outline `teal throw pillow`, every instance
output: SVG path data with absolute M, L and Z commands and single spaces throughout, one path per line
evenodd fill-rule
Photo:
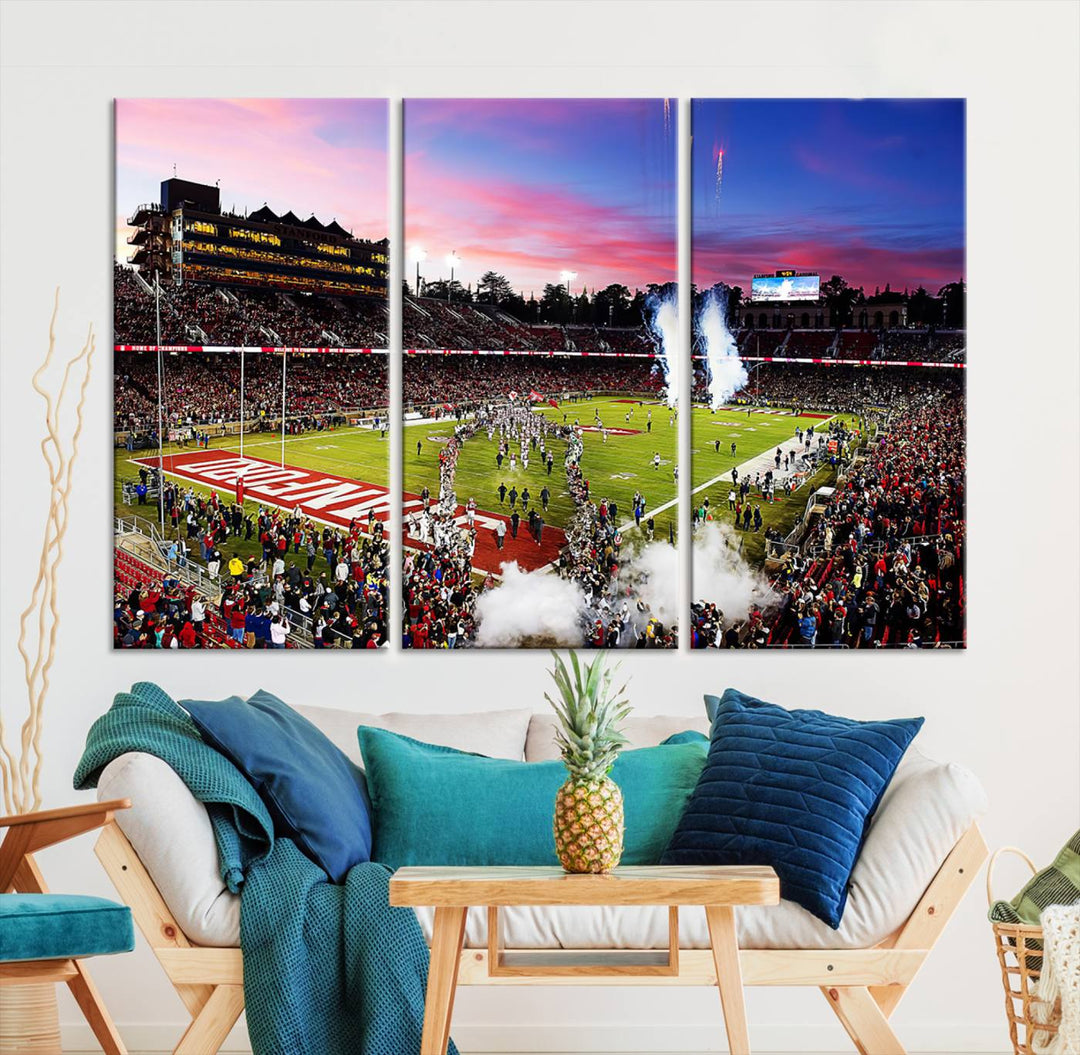
M 554 799 L 567 774 L 562 761 L 524 762 L 490 758 L 422 742 L 383 730 L 360 726 L 358 735 L 372 806 L 373 828 L 372 859 L 394 869 L 409 865 L 442 866 L 558 866 L 553 834 Z M 622 863 L 628 865 L 656 864 L 673 835 L 704 765 L 708 743 L 703 738 L 689 743 L 672 743 L 622 752 L 610 773 L 623 793 L 626 830 Z

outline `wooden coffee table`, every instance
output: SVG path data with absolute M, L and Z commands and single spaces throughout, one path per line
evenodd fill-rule
M 607 976 L 615 986 L 620 979 L 650 975 L 659 977 L 679 975 L 678 905 L 704 906 L 731 1055 L 750 1055 L 734 911 L 736 905 L 776 905 L 779 901 L 779 881 L 772 868 L 752 866 L 645 866 L 619 868 L 606 875 L 572 875 L 554 867 L 494 867 L 490 868 L 408 867 L 398 870 L 390 880 L 390 905 L 411 907 L 434 906 L 435 912 L 421 1055 L 446 1055 L 468 908 L 488 906 L 488 970 L 492 976 L 510 975 L 542 982 L 555 976 Z M 509 952 L 502 946 L 499 910 L 505 906 L 669 906 L 669 942 L 666 950 L 599 950 L 560 958 L 558 950 Z

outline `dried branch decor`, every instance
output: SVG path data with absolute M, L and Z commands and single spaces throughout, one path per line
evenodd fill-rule
M 28 697 L 28 714 L 22 725 L 17 756 L 8 745 L 2 711 L 0 715 L 0 775 L 5 813 L 23 813 L 38 809 L 41 803 L 40 784 L 42 756 L 40 739 L 43 725 L 43 711 L 50 684 L 50 672 L 54 661 L 60 618 L 58 604 L 58 578 L 69 514 L 69 500 L 83 423 L 84 406 L 96 343 L 91 325 L 83 349 L 66 361 L 57 386 L 56 379 L 47 377 L 54 361 L 56 321 L 59 307 L 59 288 L 50 322 L 47 354 L 33 377 L 33 388 L 45 401 L 45 434 L 39 446 L 49 475 L 50 493 L 37 573 L 29 605 L 21 614 L 18 647 L 24 666 Z M 76 384 L 79 392 L 69 436 L 61 435 L 64 400 Z

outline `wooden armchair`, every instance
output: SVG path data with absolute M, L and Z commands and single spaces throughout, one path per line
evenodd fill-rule
M 92 1030 L 107 1055 L 126 1055 L 125 1047 L 83 961 L 88 956 L 130 951 L 135 943 L 130 908 L 105 899 L 85 896 L 51 894 L 33 857 L 36 852 L 86 832 L 111 824 L 115 810 L 129 808 L 130 800 L 115 800 L 0 818 L 0 828 L 8 831 L 0 847 L 0 985 L 65 981 Z

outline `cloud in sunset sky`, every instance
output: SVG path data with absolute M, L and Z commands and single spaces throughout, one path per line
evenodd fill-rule
M 303 219 L 314 213 L 323 223 L 335 219 L 359 237 L 381 239 L 388 234 L 387 176 L 387 100 L 377 99 L 121 99 L 116 102 L 116 132 L 117 256 L 123 261 L 131 250 L 124 240 L 130 231 L 125 220 L 138 204 L 159 200 L 160 182 L 175 174 L 181 178 L 209 184 L 219 181 L 223 209 L 253 210 L 265 203 L 279 214 L 291 209 Z
M 695 100 L 693 104 L 693 276 L 699 287 L 721 280 L 749 291 L 751 275 L 787 266 L 821 273 L 824 280 L 836 273 L 870 293 L 889 282 L 894 290 L 922 285 L 935 294 L 942 284 L 963 278 L 965 267 L 965 172 L 964 105 L 963 100 Z M 716 160 L 719 149 L 724 150 L 723 179 L 717 196 Z
M 676 278 L 676 258 L 675 105 L 666 121 L 662 99 L 498 99 L 490 100 L 405 100 L 405 250 L 421 245 L 429 254 L 420 271 L 427 280 L 450 277 L 444 258 L 452 250 L 462 259 L 454 277 L 468 285 L 488 269 L 504 273 L 516 289 L 539 294 L 546 283 L 558 283 L 563 268 L 579 273 L 573 287 L 595 289 L 617 281 L 633 289 Z

